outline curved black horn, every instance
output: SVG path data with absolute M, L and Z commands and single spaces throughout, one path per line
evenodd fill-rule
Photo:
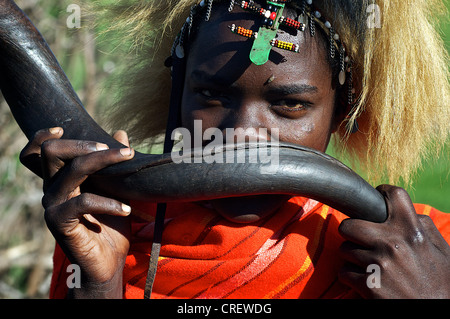
M 301 195 L 315 199 L 335 208 L 352 217 L 383 223 L 387 216 L 385 201 L 381 194 L 350 169 L 331 157 L 308 148 L 282 143 L 279 147 L 279 161 L 275 174 L 262 174 L 268 164 L 238 164 L 221 163 L 208 164 L 204 157 L 201 164 L 173 163 L 170 154 L 156 155 L 148 155 L 137 153 L 133 160 L 106 168 L 90 178 L 92 184 L 102 192 L 113 197 L 160 202 L 177 201 L 189 201 L 248 195 L 267 194 L 278 194 Z M 64 128 L 64 138 L 96 141 L 108 144 L 112 148 L 123 147 L 101 128 L 87 113 L 46 42 L 23 12 L 11 0 L 0 0 L 0 88 L 18 124 L 30 140 L 39 129 L 59 126 Z M 263 146 L 249 144 L 222 148 L 216 152 L 236 152 L 237 156 L 248 157 L 251 150 Z M 184 159 L 198 155 L 194 154 L 184 154 Z

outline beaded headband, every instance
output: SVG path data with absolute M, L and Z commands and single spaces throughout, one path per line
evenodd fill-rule
M 280 0 L 264 1 L 265 5 L 263 6 L 253 0 L 245 1 L 230 0 L 228 11 L 232 12 L 237 5 L 244 10 L 261 17 L 261 24 L 258 31 L 255 31 L 233 24 L 229 26 L 231 32 L 237 35 L 253 39 L 253 45 L 250 54 L 250 58 L 251 62 L 257 65 L 263 65 L 268 61 L 270 53 L 273 47 L 297 53 L 301 50 L 300 45 L 276 39 L 279 27 L 281 26 L 304 32 L 308 25 L 310 34 L 313 38 L 316 33 L 316 26 L 320 27 L 325 33 L 329 40 L 329 58 L 335 59 L 337 53 L 339 56 L 339 69 L 338 82 L 342 86 L 347 83 L 348 89 L 348 104 L 351 111 L 347 118 L 350 118 L 353 110 L 355 90 L 353 88 L 352 63 L 351 59 L 346 53 L 347 51 L 339 35 L 328 20 L 313 5 L 313 0 Z M 204 12 L 204 20 L 209 21 L 210 19 L 214 0 L 202 0 L 199 4 L 192 6 L 190 12 L 189 16 L 186 20 L 172 47 L 172 56 L 183 60 L 185 56 L 185 47 L 190 36 L 194 19 L 202 12 Z M 297 20 L 286 17 L 283 14 L 287 2 L 300 12 Z M 351 127 L 347 127 L 348 131 L 355 132 L 359 129 L 355 120 Z

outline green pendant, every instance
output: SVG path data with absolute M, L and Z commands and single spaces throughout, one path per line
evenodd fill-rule
M 250 55 L 250 59 L 254 64 L 259 65 L 263 65 L 268 61 L 270 52 L 273 46 L 270 43 L 276 36 L 280 24 L 279 21 L 281 16 L 282 16 L 285 4 L 281 4 L 268 1 L 268 5 L 272 5 L 272 7 L 278 7 L 277 14 L 272 27 L 261 26 L 258 31 L 258 35 L 254 42 Z

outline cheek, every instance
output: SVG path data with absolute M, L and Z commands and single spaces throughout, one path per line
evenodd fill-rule
M 323 116 L 310 116 L 281 125 L 280 126 L 280 141 L 309 147 L 319 151 L 325 152 L 328 146 L 332 131 L 331 124 L 331 117 L 322 113 Z
M 313 123 L 307 123 L 307 124 L 303 126 L 300 128 L 301 132 L 303 132 L 305 134 L 312 134 L 315 130 L 315 124 Z
M 227 115 L 223 113 L 227 110 L 223 109 L 215 109 L 217 110 L 209 109 L 197 109 L 186 107 L 182 109 L 182 126 L 187 129 L 191 131 L 196 120 L 201 120 L 203 129 L 204 130 L 208 128 L 220 128 L 224 117 Z

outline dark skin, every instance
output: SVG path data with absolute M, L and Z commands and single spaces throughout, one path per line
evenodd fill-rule
M 326 60 L 326 51 L 319 37 L 311 39 L 306 32 L 298 35 L 282 34 L 281 39 L 300 44 L 302 51 L 298 54 L 275 49 L 270 61 L 261 66 L 252 65 L 247 59 L 251 43 L 228 32 L 228 26 L 232 23 L 250 28 L 254 22 L 250 17 L 239 21 L 230 21 L 230 15 L 213 15 L 207 28 L 200 28 L 189 55 L 182 108 L 183 126 L 192 130 L 193 119 L 203 120 L 203 128 L 269 128 L 280 128 L 280 141 L 307 146 L 325 152 L 330 138 L 342 119 L 335 105 L 336 88 L 332 79 L 330 66 Z M 44 178 L 44 196 L 43 203 L 47 225 L 71 262 L 80 265 L 82 272 L 82 288 L 70 291 L 69 298 L 122 298 L 122 272 L 129 247 L 130 221 L 128 208 L 116 200 L 82 192 L 80 187 L 89 175 L 106 166 L 131 159 L 134 153 L 131 149 L 123 154 L 116 149 L 109 150 L 94 142 L 62 140 L 63 129 L 40 130 L 21 153 L 21 160 L 26 166 L 32 156 L 41 155 L 43 170 L 32 168 Z M 450 297 L 450 248 L 429 218 L 417 215 L 407 193 L 399 188 L 385 185 L 377 188 L 386 198 L 389 217 L 385 223 L 379 224 L 353 219 L 342 221 L 339 231 L 345 240 L 339 253 L 347 263 L 339 275 L 340 280 L 367 298 Z M 253 221 L 275 212 L 278 207 L 289 199 L 284 196 L 273 196 L 264 205 L 271 205 L 269 211 L 239 209 L 238 203 L 245 203 L 254 208 L 258 198 L 227 199 L 221 202 L 212 202 L 215 210 L 238 211 L 230 218 L 240 222 Z M 371 289 L 366 286 L 366 268 L 370 263 L 381 266 L 381 289 Z M 114 137 L 124 144 L 128 144 L 127 133 L 120 131 Z
M 277 50 L 272 51 L 269 62 L 262 66 L 253 65 L 248 57 L 253 41 L 232 34 L 228 26 L 234 24 L 249 29 L 254 27 L 254 16 L 246 13 L 226 16 L 225 21 L 219 20 L 210 21 L 206 28 L 200 28 L 191 48 L 187 64 L 185 85 L 182 103 L 182 125 L 192 132 L 194 120 L 202 120 L 203 132 L 209 128 L 219 128 L 226 141 L 226 128 L 256 129 L 256 137 L 260 140 L 271 139 L 271 128 L 279 128 L 279 141 L 298 144 L 325 152 L 331 135 L 336 129 L 343 117 L 336 116 L 335 101 L 336 83 L 332 82 L 331 69 L 325 58 L 326 50 L 322 43 L 314 40 L 303 33 L 292 34 L 279 29 L 279 39 L 290 42 L 299 43 L 302 49 L 298 55 Z M 209 202 L 214 208 L 227 218 L 235 222 L 252 222 L 275 212 L 290 197 L 278 195 L 257 196 L 221 199 Z M 267 128 L 268 136 L 258 135 L 258 128 Z M 245 16 L 247 20 L 235 20 Z

